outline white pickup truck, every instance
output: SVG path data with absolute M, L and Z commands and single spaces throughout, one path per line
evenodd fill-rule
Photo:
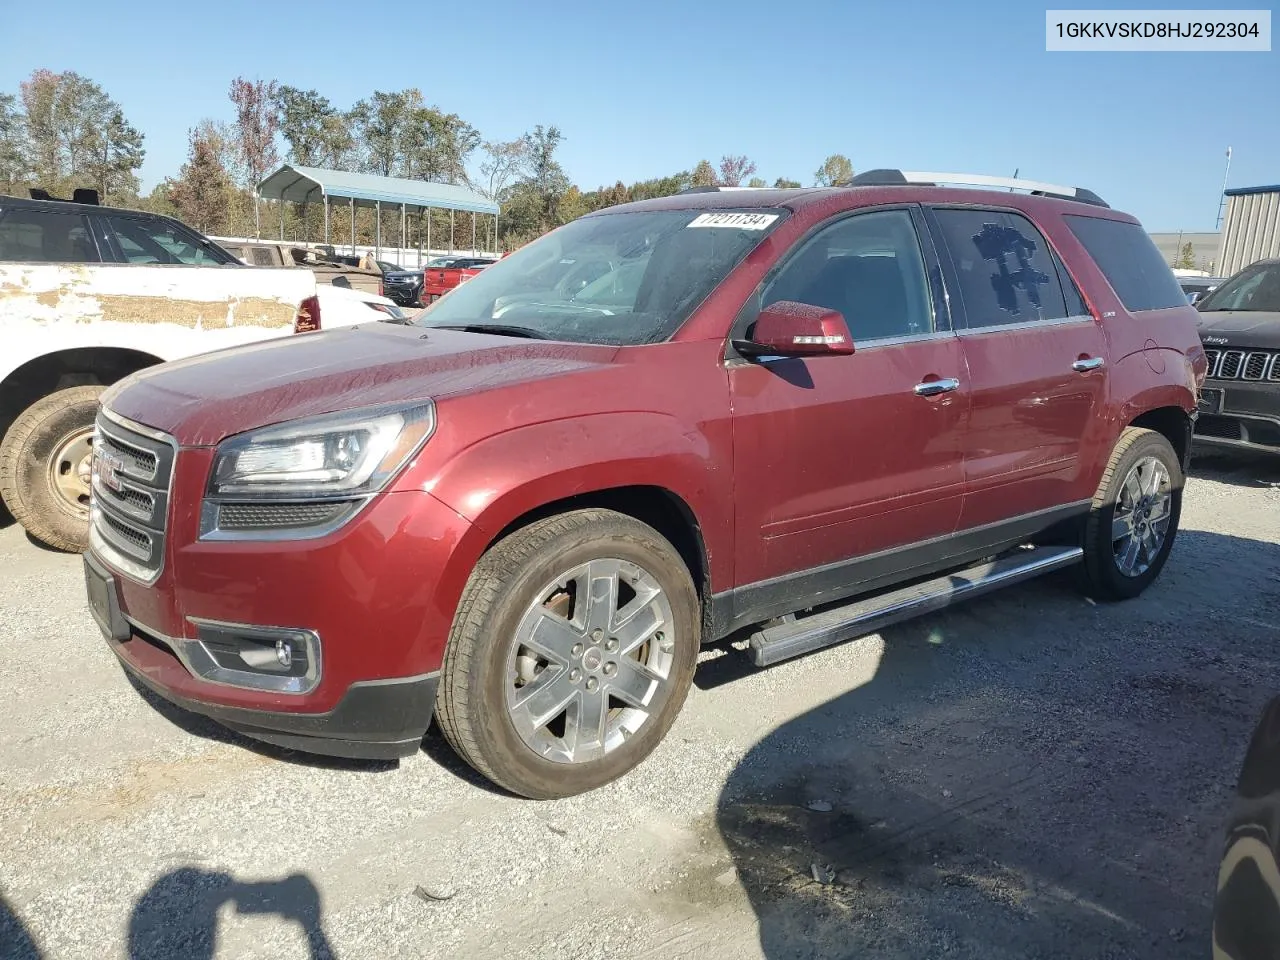
M 389 298 L 320 283 L 308 269 L 247 267 L 210 241 L 169 217 L 93 205 L 0 196 L 0 498 L 10 514 L 34 537 L 55 548 L 77 552 L 87 546 L 92 434 L 98 396 L 106 386 L 140 369 L 237 344 L 359 322 L 405 319 Z

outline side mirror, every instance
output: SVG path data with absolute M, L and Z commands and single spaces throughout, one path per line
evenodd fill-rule
M 746 356 L 804 357 L 826 355 L 848 355 L 854 353 L 854 344 L 846 322 L 839 311 L 792 301 L 778 301 L 764 308 L 759 314 L 752 329 L 750 340 L 734 340 L 735 349 Z

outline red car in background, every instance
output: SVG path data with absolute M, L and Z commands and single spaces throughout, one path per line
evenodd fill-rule
M 459 285 L 475 276 L 485 267 L 495 262 L 494 258 L 457 258 L 444 265 L 425 268 L 422 300 L 424 305 L 428 305 Z

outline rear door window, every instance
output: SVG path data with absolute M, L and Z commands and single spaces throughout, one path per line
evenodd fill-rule
M 942 235 L 941 239 L 950 258 L 969 329 L 1062 319 L 1083 312 L 1074 302 L 1069 310 L 1053 252 L 1041 233 L 1025 216 L 1007 211 L 966 208 L 938 208 L 933 211 Z
M 0 261 L 52 262 L 69 263 L 98 263 L 100 258 L 84 217 L 77 214 L 18 208 L 0 212 Z
M 1154 242 L 1139 224 L 1088 216 L 1066 215 L 1063 219 L 1096 263 L 1128 312 L 1162 309 L 1187 305 L 1187 298 Z

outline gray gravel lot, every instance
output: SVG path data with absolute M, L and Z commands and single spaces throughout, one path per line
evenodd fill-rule
M 498 795 L 458 763 L 433 733 L 419 754 L 397 765 L 321 761 L 254 744 L 140 694 L 117 667 L 85 610 L 79 560 L 35 547 L 16 526 L 0 530 L 0 952 L 5 957 L 629 957 L 1205 957 L 1222 819 L 1253 723 L 1280 683 L 1280 466 L 1203 461 L 1188 486 L 1181 533 L 1166 573 L 1143 598 L 1118 606 L 1092 606 L 1060 574 L 761 673 L 744 668 L 740 656 L 708 651 L 684 714 L 651 760 L 623 780 L 590 795 L 543 804 Z

